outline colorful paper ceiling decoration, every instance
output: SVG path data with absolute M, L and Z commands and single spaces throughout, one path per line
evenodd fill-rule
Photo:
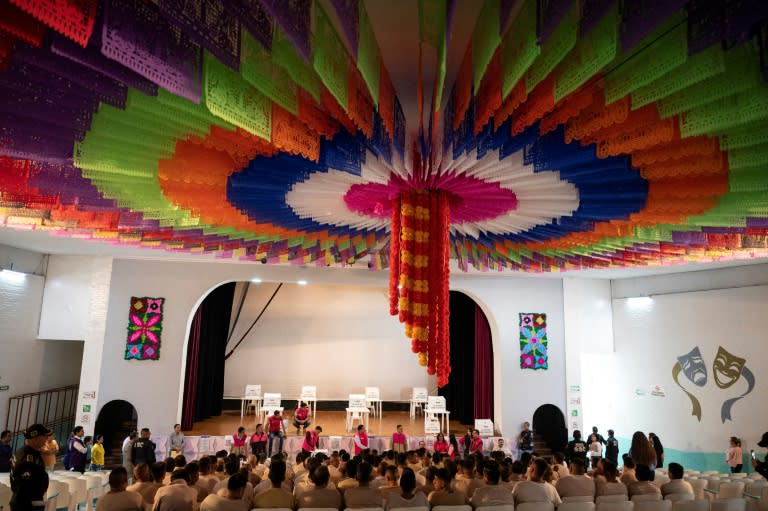
M 625 0 L 485 0 L 475 21 L 460 16 L 460 0 L 419 0 L 406 15 L 418 16 L 418 46 L 402 59 L 434 55 L 434 84 L 413 76 L 418 105 L 403 105 L 395 87 L 377 35 L 384 33 L 361 1 L 267 0 L 102 0 L 58 1 L 0 0 L 0 222 L 5 226 L 103 242 L 280 264 L 349 265 L 361 260 L 374 270 L 391 269 L 392 312 L 400 316 L 421 362 L 444 383 L 448 376 L 444 303 L 450 258 L 462 269 L 554 272 L 583 269 L 666 265 L 724 259 L 768 257 L 768 23 L 768 4 L 755 0 L 736 2 Z M 471 22 L 471 37 L 462 52 L 447 55 L 455 24 Z M 444 83 L 448 67 L 457 74 L 455 83 Z M 427 114 L 406 121 L 405 110 Z

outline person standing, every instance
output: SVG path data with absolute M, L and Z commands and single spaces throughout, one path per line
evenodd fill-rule
M 763 462 L 759 462 L 753 452 L 751 463 L 756 472 L 760 473 L 764 478 L 768 478 L 768 454 Z M 762 448 L 768 447 L 768 432 L 763 433 L 761 441 L 756 444 Z
M 519 434 L 517 443 L 520 451 L 520 457 L 525 453 L 532 454 L 533 452 L 533 433 L 530 429 L 530 425 L 527 421 L 523 423 L 523 429 Z
M 586 443 L 581 438 L 581 432 L 578 430 L 574 430 L 573 435 L 573 439 L 566 445 L 566 461 L 570 464 L 575 459 L 579 459 L 583 461 L 583 465 L 587 467 L 587 456 L 589 449 Z
M 599 462 L 602 457 L 602 444 L 598 438 L 598 434 L 594 433 L 590 436 L 590 450 L 589 454 L 591 459 L 592 465 L 593 470 L 597 468 Z
M 272 450 L 273 442 L 275 438 L 279 439 L 278 444 L 278 452 L 281 453 L 283 448 L 283 440 L 286 434 L 285 431 L 285 425 L 279 410 L 275 410 L 273 415 L 268 418 L 269 442 L 267 455 L 272 456 Z
M 122 463 L 126 470 L 128 477 L 129 482 L 133 480 L 133 474 L 134 466 L 131 460 L 132 454 L 132 442 L 138 438 L 138 431 L 132 431 L 124 440 L 122 446 Z
M 11 470 L 10 479 L 12 494 L 10 505 L 11 511 L 43 511 L 45 507 L 44 497 L 48 487 L 49 479 L 42 456 L 41 451 L 52 431 L 41 424 L 33 424 L 24 431 L 25 440 L 24 447 L 16 452 L 11 459 Z
M 618 461 L 619 445 L 618 440 L 614 436 L 614 430 L 610 429 L 608 431 L 608 438 L 606 439 L 605 456 L 606 459 L 613 462 L 615 466 L 618 465 Z
M 656 454 L 656 458 L 657 462 L 656 468 L 663 468 L 664 464 L 664 449 L 662 444 L 658 436 L 654 433 L 649 433 L 648 437 Z
M 353 439 L 354 445 L 354 455 L 356 456 L 361 454 L 365 450 L 369 449 L 369 440 L 367 435 L 366 430 L 364 425 L 360 424 L 357 428 L 357 431 Z
M 604 437 L 598 432 L 598 428 L 595 426 L 592 427 L 592 434 L 597 436 L 597 440 L 601 445 L 605 445 L 606 441 Z
M 156 446 L 150 438 L 151 434 L 149 428 L 143 428 L 141 431 L 141 436 L 131 443 L 131 462 L 133 466 L 143 463 L 150 465 L 156 462 L 155 451 Z
M 84 434 L 84 430 L 82 426 L 76 426 L 73 431 L 72 435 L 68 441 L 64 461 L 64 465 L 67 470 L 73 471 L 77 471 L 81 473 L 85 473 L 87 449 L 83 440 Z
M 173 432 L 169 435 L 170 452 L 170 456 L 175 458 L 175 456 L 184 453 L 185 438 L 183 433 L 181 432 L 181 428 L 180 424 L 175 424 L 173 428 Z
M 10 472 L 10 464 L 12 456 L 12 448 L 10 443 L 12 436 L 10 430 L 4 430 L 0 435 L 0 473 L 6 473 Z
M 400 423 L 396 427 L 396 431 L 392 435 L 392 450 L 398 453 L 405 453 L 407 450 L 407 438 L 403 431 L 403 427 Z
M 49 435 L 45 444 L 41 451 L 46 468 L 47 472 L 52 472 L 54 470 L 56 463 L 56 458 L 58 454 L 59 449 L 59 445 L 54 436 L 53 435 Z
M 105 463 L 105 451 L 103 446 L 104 436 L 99 434 L 94 436 L 94 443 L 91 452 L 91 462 L 89 470 L 94 471 L 102 471 Z M 127 473 L 126 475 L 126 485 L 127 483 Z
M 727 452 L 726 461 L 730 468 L 731 473 L 740 473 L 743 466 L 743 452 L 741 446 L 741 440 L 733 436 L 730 439 L 730 446 Z

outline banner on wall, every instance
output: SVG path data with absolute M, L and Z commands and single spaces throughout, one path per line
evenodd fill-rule
M 520 367 L 523 369 L 544 370 L 548 369 L 548 345 L 546 317 L 546 313 L 519 313 L 519 326 L 520 332 L 519 336 L 520 346 Z

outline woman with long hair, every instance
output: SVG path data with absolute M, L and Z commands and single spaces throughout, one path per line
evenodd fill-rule
M 655 469 L 657 465 L 656 452 L 651 442 L 642 431 L 636 431 L 633 435 L 629 453 L 635 465 L 646 465 L 651 468 L 652 478 Z
M 664 464 L 664 449 L 662 444 L 658 436 L 654 433 L 649 433 L 648 437 L 654 450 L 656 454 L 657 464 L 657 468 L 663 468 Z

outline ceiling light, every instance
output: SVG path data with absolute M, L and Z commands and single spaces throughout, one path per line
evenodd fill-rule
M 302 279 L 297 281 L 297 284 L 301 286 L 305 286 L 309 283 L 307 281 Z
M 0 278 L 9 282 L 17 282 L 15 283 L 23 282 L 26 278 L 26 274 L 24 273 L 11 270 L 7 269 L 2 269 L 0 272 Z
M 251 281 L 253 283 L 261 283 L 262 281 L 262 279 L 257 277 L 256 278 L 252 278 Z

